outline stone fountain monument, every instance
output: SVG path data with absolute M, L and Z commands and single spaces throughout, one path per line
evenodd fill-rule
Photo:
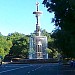
M 48 54 L 46 50 L 47 48 L 47 37 L 46 36 L 42 36 L 41 33 L 40 25 L 39 20 L 41 19 L 39 19 L 41 14 L 43 13 L 40 11 L 39 10 L 39 3 L 37 1 L 36 6 L 37 10 L 34 12 L 32 13 L 35 14 L 37 23 L 36 24 L 36 28 L 35 33 L 32 33 L 30 37 L 30 43 L 29 47 L 30 45 L 29 49 L 30 47 L 29 52 L 29 59 L 48 59 Z

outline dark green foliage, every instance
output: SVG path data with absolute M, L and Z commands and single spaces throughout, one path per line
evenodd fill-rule
M 23 34 L 18 33 L 14 33 L 12 34 L 9 36 L 8 36 L 11 41 L 12 39 L 13 46 L 11 48 L 10 53 L 13 57 L 17 57 L 26 58 L 28 57 L 29 43 L 29 36 L 27 36 Z
M 52 57 L 56 58 L 58 56 L 58 52 L 55 46 L 54 42 L 54 38 L 51 37 L 51 33 L 48 33 L 45 29 L 41 31 L 41 32 L 43 36 L 47 36 L 48 46 L 47 50 L 49 57 L 50 58 L 54 58 Z
M 9 54 L 10 49 L 12 45 L 12 42 L 11 41 L 6 39 L 6 36 L 0 35 L 0 56 L 2 56 L 4 58 L 5 55 Z
M 55 44 L 56 48 L 57 48 L 62 51 L 63 51 L 64 55 L 66 55 L 68 57 L 75 57 L 75 0 L 44 0 L 43 3 L 47 8 L 48 11 L 50 12 L 54 12 L 55 16 L 52 20 L 53 23 L 54 21 L 55 25 L 56 26 L 60 27 L 60 29 L 56 29 L 53 34 L 54 35 L 52 35 L 55 40 Z

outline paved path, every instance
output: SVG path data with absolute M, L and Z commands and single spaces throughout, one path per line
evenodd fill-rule
M 75 75 L 75 68 L 72 68 L 68 65 L 63 65 L 56 63 L 50 63 L 46 64 L 8 64 L 0 66 L 0 75 Z

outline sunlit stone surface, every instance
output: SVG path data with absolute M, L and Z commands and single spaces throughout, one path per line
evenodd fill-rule
M 37 22 L 36 27 L 36 31 L 34 35 L 32 32 L 30 39 L 30 46 L 29 55 L 29 59 L 48 59 L 48 54 L 46 50 L 47 48 L 47 37 L 46 36 L 42 36 L 41 33 L 40 25 L 39 22 L 39 18 L 40 14 L 41 14 L 43 13 L 39 11 L 38 8 L 39 3 L 37 1 L 36 5 L 37 7 L 37 11 L 33 12 L 33 14 L 35 14 Z

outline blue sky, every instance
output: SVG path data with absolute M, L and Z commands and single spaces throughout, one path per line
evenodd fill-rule
M 42 3 L 43 1 L 44 0 L 0 0 L 0 32 L 4 35 L 9 35 L 7 34 L 17 32 L 25 34 L 29 34 L 33 32 L 34 32 L 36 25 L 36 19 L 34 14 L 33 16 L 33 11 L 37 10 L 36 9 L 36 4 L 35 6 L 36 1 L 38 1 L 40 3 L 39 7 L 39 11 L 40 9 L 43 13 L 40 18 L 40 22 L 41 26 L 42 29 L 46 29 L 46 31 L 51 32 L 54 28 L 53 23 L 51 23 L 51 19 L 53 18 L 54 14 L 47 12 L 47 10 Z

